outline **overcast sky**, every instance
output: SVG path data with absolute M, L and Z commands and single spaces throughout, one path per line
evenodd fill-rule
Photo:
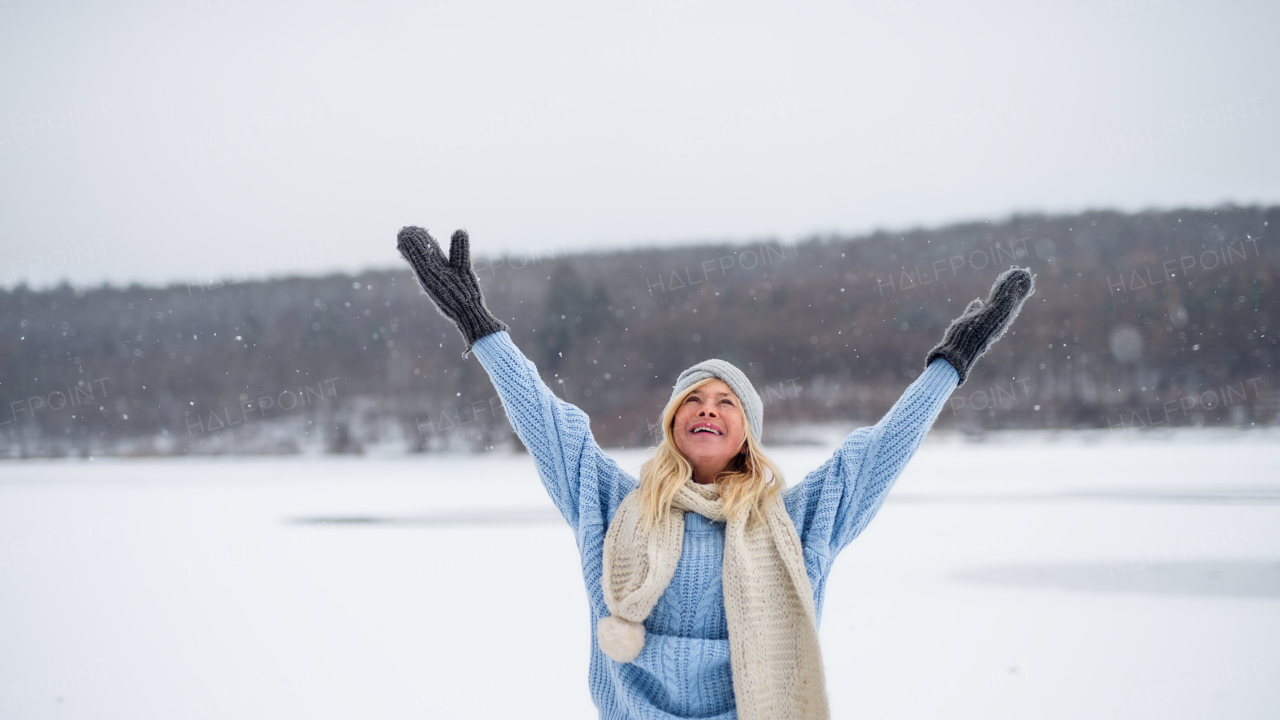
M 1215 0 L 955 0 L 512 2 L 493 0 L 395 0 L 361 3 L 271 0 L 0 1 L 0 286 L 184 281 L 399 266 L 394 234 L 403 224 L 423 225 L 444 239 L 460 225 L 471 231 L 475 256 L 538 249 L 544 252 L 861 231 L 1005 216 L 1012 212 L 1280 201 L 1280 43 L 1280 2 Z

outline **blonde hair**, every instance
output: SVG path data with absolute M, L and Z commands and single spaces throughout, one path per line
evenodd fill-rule
M 718 378 L 708 378 L 697 383 L 670 401 L 664 409 L 661 422 L 663 437 L 655 449 L 655 455 L 641 466 L 639 491 L 646 531 L 652 530 L 670 510 L 676 494 L 683 483 L 693 475 L 693 467 L 675 445 L 673 427 L 677 410 L 689 395 Z M 745 446 L 713 480 L 724 502 L 726 515 L 736 518 L 747 511 L 749 524 L 762 518 L 765 505 L 786 487 L 781 471 L 764 453 L 753 437 L 750 425 L 744 414 L 744 422 L 747 426 Z

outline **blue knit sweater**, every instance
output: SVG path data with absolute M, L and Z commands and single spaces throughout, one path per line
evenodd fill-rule
M 472 348 L 495 384 L 513 427 L 531 453 L 548 494 L 575 534 L 591 612 L 590 691 L 603 719 L 640 720 L 682 718 L 736 718 L 721 576 L 725 524 L 712 522 L 695 513 L 686 513 L 683 551 L 673 579 L 645 623 L 648 640 L 635 662 L 621 665 L 602 654 L 595 640 L 596 621 L 608 614 L 601 588 L 603 543 L 607 527 L 622 499 L 638 485 L 638 480 L 626 473 L 594 441 L 585 412 L 555 396 L 504 330 L 478 340 Z M 918 447 L 958 380 L 958 374 L 945 360 L 935 360 L 877 425 L 852 432 L 827 462 L 784 492 L 785 507 L 798 530 L 820 620 L 827 577 L 835 556 L 862 531 L 881 506 L 890 487 Z

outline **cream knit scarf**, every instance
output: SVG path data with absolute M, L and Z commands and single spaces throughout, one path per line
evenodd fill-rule
M 722 577 L 736 705 L 740 720 L 826 719 L 829 715 L 811 586 L 804 565 L 800 540 L 779 494 L 765 506 L 764 520 L 747 529 L 746 518 L 727 518 Z M 602 585 L 605 602 L 612 616 L 602 618 L 597 628 L 600 649 L 618 662 L 632 662 L 644 647 L 644 622 L 671 581 L 682 550 L 685 511 L 693 511 L 713 521 L 726 520 L 717 487 L 686 481 L 675 497 L 672 509 L 649 534 L 644 531 L 643 511 L 638 492 L 634 491 L 623 500 L 605 536 Z

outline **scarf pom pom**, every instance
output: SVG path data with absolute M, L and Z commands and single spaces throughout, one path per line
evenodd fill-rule
M 637 658 L 645 644 L 646 633 L 643 625 L 615 616 L 608 616 L 600 619 L 597 629 L 598 642 L 602 652 L 618 663 L 630 663 Z

